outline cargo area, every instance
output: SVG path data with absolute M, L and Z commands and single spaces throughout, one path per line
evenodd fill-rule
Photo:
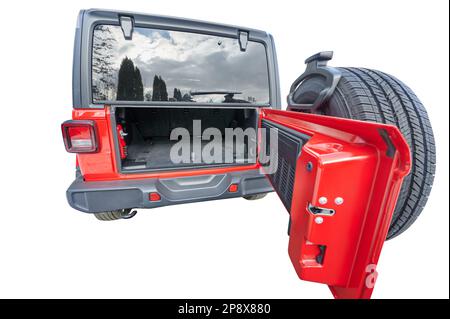
M 117 144 L 119 148 L 122 141 L 126 143 L 126 153 L 121 160 L 121 168 L 123 172 L 181 169 L 238 165 L 247 165 L 255 162 L 254 155 L 256 147 L 256 137 L 240 139 L 234 138 L 232 143 L 225 143 L 225 128 L 240 128 L 244 130 L 250 127 L 257 129 L 257 108 L 159 108 L 117 107 L 115 110 L 115 123 L 123 128 L 123 134 L 116 130 Z M 175 162 L 171 159 L 171 148 L 184 137 L 178 136 L 178 139 L 171 139 L 171 131 L 177 128 L 184 128 L 183 132 L 189 132 L 191 142 L 195 139 L 201 142 L 201 152 L 193 147 L 191 143 L 187 161 Z M 222 150 L 221 160 L 212 162 L 200 154 L 204 149 L 206 145 L 209 151 L 213 148 Z M 201 139 L 202 134 L 206 128 L 216 128 L 221 134 L 222 139 L 212 138 L 205 140 Z M 196 122 L 197 129 L 193 128 L 195 119 L 202 122 Z M 198 124 L 201 124 L 201 130 L 198 130 Z M 230 154 L 225 158 L 225 153 Z

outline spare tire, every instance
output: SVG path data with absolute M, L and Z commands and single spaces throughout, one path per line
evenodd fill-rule
M 431 125 L 425 108 L 410 88 L 394 77 L 383 72 L 361 68 L 334 68 L 341 72 L 341 77 L 331 97 L 316 109 L 312 111 L 303 111 L 319 114 L 396 125 L 405 137 L 410 147 L 412 155 L 412 163 L 411 172 L 404 180 L 391 223 L 387 237 L 389 239 L 396 237 L 412 225 L 424 208 L 431 190 L 435 172 L 435 143 Z M 326 86 L 324 78 L 318 75 L 305 79 L 295 90 L 292 95 L 292 100 L 299 104 L 312 104 Z

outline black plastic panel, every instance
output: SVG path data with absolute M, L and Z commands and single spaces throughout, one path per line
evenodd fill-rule
M 267 178 L 256 169 L 252 170 L 238 171 L 219 175 L 202 175 L 190 177 L 186 177 L 162 179 L 154 178 L 106 181 L 93 181 L 85 182 L 82 177 L 78 177 L 67 190 L 67 198 L 71 207 L 83 212 L 94 213 L 127 208 L 152 208 L 178 204 L 247 196 L 274 191 Z M 161 201 L 149 201 L 148 193 L 157 192 L 161 195 Z M 239 184 L 238 191 L 233 193 L 226 191 L 231 184 Z
M 303 146 L 308 140 L 309 136 L 295 131 L 272 122 L 263 119 L 261 127 L 266 129 L 265 134 L 267 143 L 266 144 L 268 149 L 270 145 L 270 129 L 278 129 L 278 151 L 276 155 L 278 160 L 277 163 L 277 170 L 272 174 L 266 174 L 271 183 L 287 210 L 290 212 L 295 181 L 296 163 Z

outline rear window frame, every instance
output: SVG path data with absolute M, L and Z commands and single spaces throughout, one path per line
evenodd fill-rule
M 172 101 L 138 101 L 94 100 L 92 91 L 93 83 L 93 68 L 92 70 L 93 50 L 94 32 L 97 26 L 120 26 L 120 24 L 112 24 L 94 23 L 90 37 L 90 43 L 89 72 L 90 94 L 89 98 L 92 105 L 130 105 L 159 106 L 175 106 L 173 105 L 190 106 L 202 105 L 211 106 L 220 106 L 224 107 L 231 106 L 245 106 L 249 107 L 251 106 L 266 107 L 270 106 L 271 97 L 269 67 L 269 59 L 267 49 L 267 45 L 264 41 L 256 40 L 249 40 L 247 41 L 262 44 L 264 48 L 266 65 L 269 103 L 212 103 L 194 102 Z M 184 32 L 202 35 L 221 36 L 219 37 L 237 40 L 239 37 L 225 36 L 220 34 L 200 32 L 198 30 L 192 31 L 188 31 L 171 28 L 166 28 L 144 27 L 135 23 L 133 28 L 145 28 L 157 30 L 171 31 Z
M 102 108 L 106 105 L 114 105 L 143 107 L 147 106 L 158 107 L 251 107 L 269 107 L 280 108 L 279 86 L 278 71 L 275 50 L 272 37 L 264 31 L 186 19 L 124 12 L 101 10 L 82 10 L 79 15 L 75 40 L 73 71 L 73 108 Z M 118 19 L 122 16 L 133 17 L 135 27 L 185 32 L 237 39 L 239 31 L 244 31 L 249 33 L 248 40 L 262 44 L 265 50 L 268 76 L 269 103 L 248 104 L 238 103 L 211 103 L 168 101 L 94 101 L 92 90 L 92 75 L 93 37 L 95 28 L 99 25 L 121 26 Z

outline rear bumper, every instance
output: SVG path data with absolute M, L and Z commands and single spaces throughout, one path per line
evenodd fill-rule
M 126 208 L 149 208 L 193 202 L 230 198 L 261 193 L 266 193 L 274 190 L 264 175 L 257 170 L 250 170 L 214 175 L 202 175 L 190 177 L 163 179 L 149 179 L 93 182 L 86 182 L 79 176 L 67 190 L 67 198 L 70 206 L 82 212 L 93 213 Z M 148 194 L 152 192 L 158 192 L 161 196 L 161 201 L 149 201 Z M 232 184 L 239 184 L 238 191 L 233 193 L 228 192 L 228 187 Z

